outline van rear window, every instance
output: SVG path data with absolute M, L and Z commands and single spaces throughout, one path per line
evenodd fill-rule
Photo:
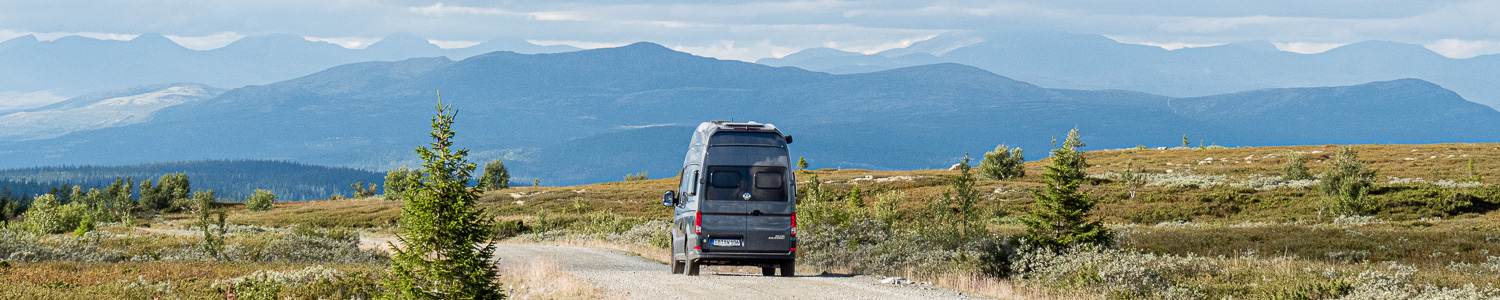
M 749 193 L 752 197 L 748 200 L 755 201 L 787 201 L 787 193 L 784 173 L 786 172 L 786 167 L 758 166 L 708 166 L 709 175 L 707 189 L 703 195 L 706 200 L 745 200 L 742 194 Z
M 741 180 L 740 172 L 735 171 L 715 171 L 711 173 L 710 180 L 710 185 L 715 188 L 729 188 L 731 189 L 739 187 Z
M 784 141 L 779 134 L 768 132 L 720 132 L 713 135 L 709 140 L 709 145 L 752 145 L 775 146 L 780 146 L 784 145 Z

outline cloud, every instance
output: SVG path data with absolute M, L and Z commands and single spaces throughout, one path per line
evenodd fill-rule
M 362 49 L 380 40 L 381 38 L 349 37 L 305 37 L 303 38 L 309 41 L 322 42 L 326 42 L 338 45 L 350 49 Z
M 1280 50 L 1290 52 L 1305 54 L 1312 54 L 1325 52 L 1332 49 L 1346 45 L 1349 43 L 1323 43 L 1301 42 L 1274 42 L 1273 44 Z
M 734 0 L 723 1 L 641 0 L 484 1 L 480 0 L 338 0 L 186 1 L 101 0 L 84 2 L 58 1 L 0 1 L 0 39 L 35 32 L 41 40 L 76 34 L 105 39 L 128 39 L 145 32 L 159 32 L 191 49 L 211 48 L 241 36 L 290 33 L 357 49 L 394 32 L 407 32 L 455 47 L 471 42 L 504 37 L 582 45 L 620 45 L 640 41 L 650 41 L 704 55 L 747 60 L 833 43 L 839 49 L 864 53 L 897 47 L 945 32 L 960 30 L 985 31 L 1039 30 L 1099 34 L 1169 49 L 1248 41 L 1270 41 L 1298 51 L 1313 51 L 1328 45 L 1377 40 L 1422 44 L 1451 57 L 1495 52 L 1490 44 L 1500 32 L 1494 12 L 1500 11 L 1500 1 L 1470 0 L 1397 1 L 1329 0 L 1204 1 L 1198 0 L 1083 1 L 1019 0 L 1001 2 L 982 0 Z
M 1486 40 L 1471 41 L 1456 39 L 1443 39 L 1423 46 L 1445 56 L 1453 58 L 1469 58 L 1480 55 L 1495 54 L 1500 54 L 1500 41 Z
M 439 48 L 448 49 L 466 48 L 472 46 L 480 44 L 482 42 L 474 41 L 453 41 L 433 40 L 429 39 L 428 42 L 433 44 L 439 47 Z
M 163 35 L 173 41 L 186 48 L 197 50 L 206 50 L 220 48 L 240 39 L 246 36 L 233 32 L 222 32 L 203 36 L 191 36 Z

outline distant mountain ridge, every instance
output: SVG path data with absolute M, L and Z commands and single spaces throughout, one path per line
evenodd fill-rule
M 219 48 L 199 51 L 186 48 L 159 34 L 147 33 L 128 41 L 102 40 L 76 36 L 63 37 L 52 41 L 41 41 L 30 35 L 19 37 L 0 43 L 0 71 L 0 91 L 28 92 L 46 90 L 62 95 L 76 95 L 92 91 L 123 89 L 134 86 L 172 82 L 198 82 L 214 86 L 235 88 L 251 84 L 264 84 L 306 75 L 331 67 L 355 62 L 404 60 L 409 58 L 446 56 L 458 59 L 495 51 L 513 51 L 521 53 L 543 53 L 579 50 L 570 46 L 539 46 L 517 39 L 498 39 L 460 49 L 442 49 L 422 38 L 406 34 L 394 34 L 363 49 L 348 49 L 331 43 L 310 41 L 298 36 L 285 34 L 246 37 Z
M 1500 112 L 1467 100 L 1435 84 L 1413 78 L 1348 86 L 1256 90 L 1192 98 L 1178 98 L 1127 91 L 1046 88 L 974 67 L 950 63 L 916 66 L 869 73 L 839 75 L 694 56 L 649 43 L 638 43 L 622 47 L 537 55 L 497 52 L 457 61 L 440 58 L 348 64 L 292 80 L 231 90 L 214 98 L 161 109 L 147 122 L 120 127 L 76 132 L 50 140 L 0 142 L 0 152 L 10 153 L 0 167 L 69 164 L 120 164 L 214 158 L 274 159 L 375 170 L 418 165 L 412 149 L 430 142 L 427 135 L 437 92 L 459 111 L 456 144 L 472 150 L 471 160 L 480 163 L 502 156 L 517 182 L 540 178 L 545 185 L 609 181 L 644 170 L 658 178 L 675 174 L 693 126 L 709 119 L 772 122 L 797 137 L 791 155 L 806 157 L 815 168 L 919 169 L 951 166 L 966 152 L 976 158 L 1001 143 L 1024 148 L 1030 159 L 1045 158 L 1051 139 L 1073 128 L 1081 129 L 1089 149 L 1179 145 L 1182 136 L 1224 146 L 1360 143 L 1494 142 L 1500 135 Z
M 762 59 L 756 62 L 773 66 L 791 66 L 839 74 L 858 73 L 943 62 L 959 63 L 974 66 L 1020 80 L 1054 88 L 1127 90 L 1179 97 L 1193 97 L 1267 88 L 1356 85 L 1367 82 L 1414 78 L 1440 84 L 1474 102 L 1500 108 L 1500 87 L 1495 84 L 1500 75 L 1500 55 L 1485 55 L 1464 59 L 1447 58 L 1418 45 L 1381 41 L 1367 41 L 1346 45 L 1316 54 L 1302 54 L 1280 51 L 1268 42 L 1243 42 L 1216 46 L 1166 50 L 1159 47 L 1121 43 L 1101 35 L 1046 32 L 976 32 L 954 31 L 904 47 L 873 54 L 839 53 L 820 48 L 809 49 L 780 58 Z M 914 55 L 927 55 L 931 58 L 909 59 Z

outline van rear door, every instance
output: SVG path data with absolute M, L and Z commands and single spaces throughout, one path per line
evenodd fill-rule
M 787 253 L 791 247 L 791 215 L 795 207 L 789 200 L 785 167 L 775 166 L 708 166 L 706 170 L 708 174 L 704 200 L 699 209 L 704 212 L 705 233 L 707 239 L 740 239 L 739 246 L 715 246 L 712 240 L 706 241 L 704 249 L 716 252 L 738 252 Z M 717 229 L 722 229 L 709 232 L 710 219 Z M 737 224 L 737 230 L 728 230 Z

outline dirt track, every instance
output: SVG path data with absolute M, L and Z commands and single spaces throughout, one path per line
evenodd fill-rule
M 666 264 L 613 250 L 580 247 L 514 244 L 497 244 L 496 257 L 500 259 L 500 266 L 540 258 L 555 259 L 560 268 L 599 286 L 608 293 L 622 296 L 628 299 L 985 299 L 974 295 L 965 294 L 928 284 L 882 284 L 879 277 L 863 276 L 799 274 L 795 277 L 766 277 L 759 274 L 727 272 L 716 267 L 705 268 L 700 276 L 694 277 L 670 273 Z

